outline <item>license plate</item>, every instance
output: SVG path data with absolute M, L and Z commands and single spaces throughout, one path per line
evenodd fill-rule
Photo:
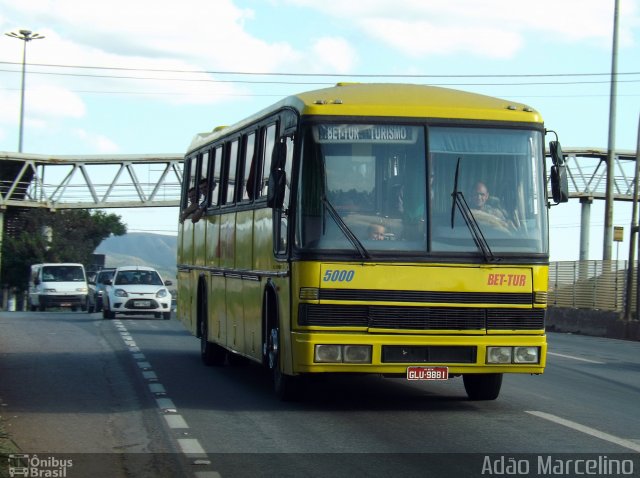
M 448 380 L 448 367 L 430 367 L 416 366 L 412 366 L 407 368 L 407 380 Z
M 147 300 L 136 300 L 133 305 L 135 306 L 133 307 L 141 307 L 141 308 L 145 307 L 147 308 L 151 307 L 151 301 Z

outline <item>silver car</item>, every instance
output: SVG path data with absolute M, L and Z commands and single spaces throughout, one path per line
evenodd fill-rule
M 115 268 L 106 268 L 97 272 L 94 277 L 89 279 L 88 305 L 87 309 L 88 313 L 99 312 L 103 309 L 103 296 L 106 285 L 104 281 L 112 279 L 115 272 Z

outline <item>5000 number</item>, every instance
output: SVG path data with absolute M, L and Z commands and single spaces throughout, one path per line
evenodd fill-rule
M 350 270 L 326 270 L 323 279 L 324 282 L 350 282 L 354 277 L 356 271 Z

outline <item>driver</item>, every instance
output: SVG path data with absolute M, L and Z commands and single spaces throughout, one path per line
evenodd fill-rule
M 487 187 L 485 183 L 479 180 L 475 185 L 472 195 L 472 207 L 473 213 L 483 219 L 493 222 L 503 227 L 512 227 L 511 223 L 508 219 L 506 213 L 501 208 L 494 206 L 489 203 L 490 195 Z

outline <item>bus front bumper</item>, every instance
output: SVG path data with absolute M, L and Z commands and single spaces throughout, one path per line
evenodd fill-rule
M 546 337 L 542 331 L 537 335 L 427 335 L 352 333 L 318 332 L 292 332 L 292 373 L 375 373 L 393 375 L 404 375 L 409 366 L 429 366 L 434 365 L 447 367 L 450 375 L 473 373 L 516 373 L 539 374 L 544 372 L 547 348 Z

